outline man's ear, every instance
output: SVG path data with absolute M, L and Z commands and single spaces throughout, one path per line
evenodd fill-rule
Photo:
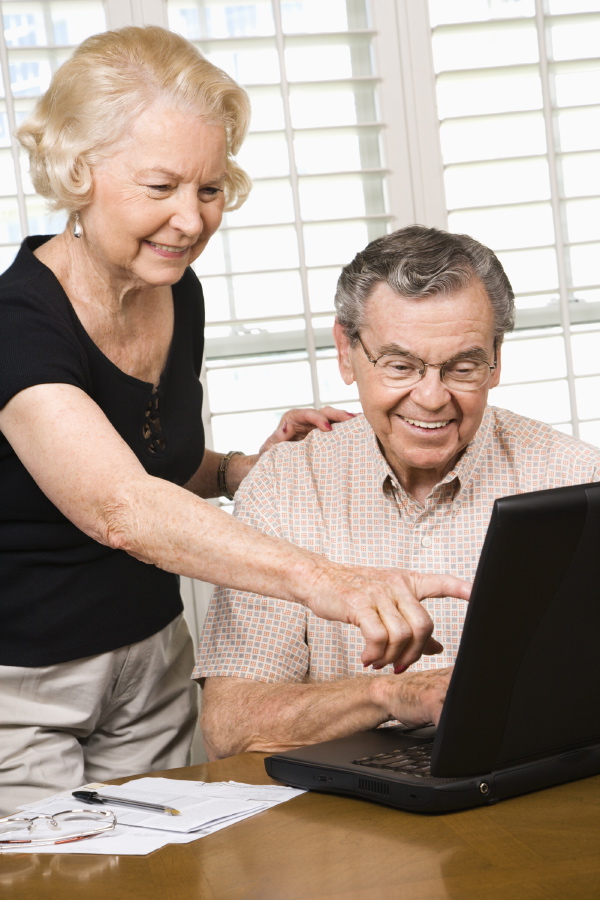
M 333 334 L 337 352 L 339 370 L 342 378 L 347 385 L 352 384 L 355 380 L 354 370 L 352 364 L 351 345 L 344 329 L 336 317 L 333 328 Z
M 501 372 L 501 351 L 503 345 L 499 344 L 496 349 L 496 367 L 491 375 L 489 386 L 491 390 L 499 384 Z

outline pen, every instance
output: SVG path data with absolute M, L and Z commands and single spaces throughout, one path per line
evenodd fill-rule
M 154 810 L 160 812 L 171 815 L 180 815 L 179 811 L 173 808 L 156 804 L 134 800 L 118 798 L 106 795 L 101 795 L 94 791 L 79 790 L 72 792 L 72 796 L 80 800 L 91 803 L 110 804 L 114 804 L 126 806 L 134 808 Z

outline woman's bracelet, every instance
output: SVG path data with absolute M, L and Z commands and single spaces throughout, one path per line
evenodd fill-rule
M 234 495 L 229 490 L 227 484 L 227 470 L 232 457 L 235 455 L 246 455 L 241 451 L 232 450 L 222 457 L 219 463 L 217 474 L 217 479 L 219 495 L 224 496 L 230 501 L 234 499 Z

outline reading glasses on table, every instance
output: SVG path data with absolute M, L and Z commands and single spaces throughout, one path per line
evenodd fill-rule
M 114 829 L 117 821 L 114 812 L 102 810 L 65 810 L 51 815 L 39 814 L 34 816 L 14 815 L 0 818 L 0 850 L 19 845 L 42 845 L 67 843 L 95 836 Z M 36 830 L 37 836 L 31 837 Z

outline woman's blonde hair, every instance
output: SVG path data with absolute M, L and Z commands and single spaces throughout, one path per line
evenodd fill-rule
M 177 34 L 156 26 L 140 27 L 133 26 L 97 34 L 85 40 L 56 72 L 47 91 L 38 101 L 33 113 L 17 130 L 16 136 L 29 154 L 31 176 L 35 191 L 48 200 L 52 209 L 63 209 L 71 213 L 86 206 L 92 197 L 92 170 L 126 135 L 133 119 L 155 102 L 201 117 L 211 124 L 223 124 L 227 143 L 227 176 L 225 184 L 225 209 L 235 209 L 243 203 L 251 189 L 251 181 L 235 160 L 249 126 L 250 104 L 246 92 L 224 72 L 205 59 L 191 43 Z

